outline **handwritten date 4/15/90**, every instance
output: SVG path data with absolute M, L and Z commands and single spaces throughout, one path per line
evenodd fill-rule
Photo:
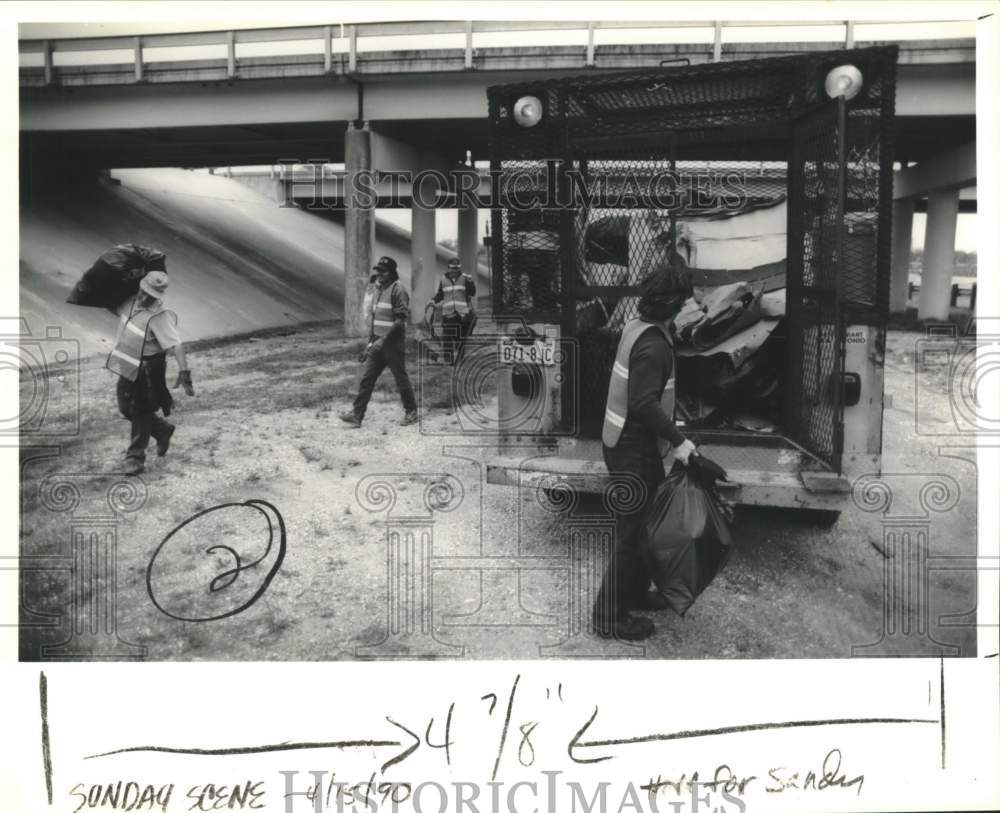
M 865 779 L 863 774 L 848 777 L 842 768 L 843 756 L 839 748 L 833 748 L 826 755 L 818 771 L 811 768 L 800 770 L 783 766 L 769 768 L 766 778 L 754 775 L 740 776 L 727 764 L 719 765 L 710 777 L 701 778 L 696 771 L 689 777 L 685 774 L 675 779 L 664 779 L 661 775 L 642 788 L 649 791 L 664 792 L 672 791 L 678 795 L 688 792 L 692 787 L 742 796 L 746 793 L 749 786 L 762 782 L 764 791 L 771 793 L 794 791 L 824 790 L 833 788 L 854 789 L 859 796 Z

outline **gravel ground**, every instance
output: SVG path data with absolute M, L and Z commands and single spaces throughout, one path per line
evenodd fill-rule
M 343 339 L 334 325 L 196 348 L 191 353 L 197 397 L 177 396 L 176 434 L 168 456 L 151 455 L 141 480 L 147 491 L 143 507 L 110 523 L 117 528 L 117 585 L 82 586 L 84 599 L 105 588 L 114 599 L 118 634 L 76 637 L 85 651 L 116 659 L 144 652 L 150 660 L 317 660 L 391 656 L 456 658 L 607 657 L 698 658 L 851 657 L 853 647 L 882 642 L 861 654 L 935 655 L 948 643 L 953 654 L 975 655 L 974 627 L 940 624 L 942 614 L 965 615 L 976 607 L 974 574 L 968 570 L 930 571 L 927 596 L 905 599 L 907 625 L 883 640 L 883 578 L 895 565 L 883 543 L 883 516 L 848 506 L 834 527 L 820 527 L 792 511 L 740 509 L 736 522 L 737 547 L 728 565 L 683 619 L 670 613 L 653 614 L 658 633 L 641 647 L 593 639 L 573 627 L 575 585 L 594 577 L 594 562 L 585 558 L 572 570 L 565 523 L 540 505 L 535 494 L 483 483 L 486 441 L 462 434 L 458 415 L 449 412 L 445 369 L 427 367 L 419 378 L 424 410 L 420 426 L 399 427 L 402 410 L 388 372 L 379 384 L 363 429 L 350 429 L 336 419 L 358 384 L 357 341 Z M 22 452 L 22 556 L 65 556 L 82 517 L 108 513 L 106 493 L 120 471 L 128 427 L 115 411 L 112 377 L 95 358 L 82 363 L 80 432 L 56 449 L 25 447 Z M 961 489 L 956 506 L 933 516 L 929 529 L 931 557 L 975 555 L 976 471 L 970 451 L 953 447 L 942 456 L 935 441 L 915 433 L 914 346 L 919 333 L 891 332 L 887 350 L 884 472 L 895 477 L 893 513 L 919 513 L 919 488 L 934 475 L 950 475 Z M 424 497 L 428 485 L 461 483 L 462 499 L 457 509 L 433 514 L 434 575 L 413 567 L 415 597 L 422 587 L 434 598 L 425 619 L 394 616 L 388 586 L 409 572 L 387 567 L 387 512 L 366 510 L 358 495 L 376 474 L 395 485 L 392 528 L 415 532 L 417 549 L 428 525 Z M 67 571 L 25 570 L 22 581 L 21 659 L 41 658 L 41 646 L 67 641 L 71 626 L 44 616 L 66 607 L 71 592 Z M 267 526 L 262 513 L 240 506 L 206 513 L 169 538 L 150 569 L 154 604 L 147 589 L 147 569 L 165 536 L 186 520 L 217 505 L 265 499 L 278 508 L 287 528 L 287 551 L 272 581 L 265 583 L 278 546 L 266 550 Z M 920 390 L 919 410 L 950 421 L 946 381 L 932 378 Z M 73 482 L 83 495 L 76 510 L 58 512 L 45 492 L 50 474 Z M 56 402 L 47 421 L 70 425 L 73 414 Z M 232 575 L 236 556 L 246 566 L 266 553 L 261 564 Z M 599 513 L 599 506 L 585 499 L 577 511 Z M 520 570 L 494 568 L 516 556 Z

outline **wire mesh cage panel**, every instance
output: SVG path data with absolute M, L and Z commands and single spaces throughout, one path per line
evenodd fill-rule
M 781 429 L 832 468 L 838 468 L 842 445 L 841 385 L 845 324 L 883 325 L 888 309 L 895 47 L 879 47 L 629 73 L 607 74 L 491 88 L 491 166 L 500 179 L 494 182 L 494 300 L 496 310 L 559 322 L 564 336 L 576 338 L 578 379 L 565 376 L 563 410 L 586 435 L 599 435 L 610 371 L 623 324 L 637 315 L 638 284 L 650 271 L 668 266 L 689 271 L 696 286 L 743 279 L 763 290 L 787 285 L 787 350 Z M 758 211 L 767 228 L 739 261 L 720 260 L 704 223 Z M 862 90 L 840 108 L 824 89 L 828 72 L 842 65 L 855 65 L 863 78 Z M 541 119 L 519 122 L 514 108 L 526 95 L 538 100 Z M 783 211 L 780 225 L 765 214 Z
M 871 110 L 849 111 L 845 123 L 845 160 L 844 239 L 842 264 L 844 317 L 852 324 L 878 324 L 888 309 L 890 278 L 888 273 L 879 273 L 880 264 L 890 264 L 891 229 L 881 226 L 880 201 L 892 199 L 892 165 L 881 158 L 887 148 L 882 139 L 881 116 Z
M 549 180 L 555 171 L 551 162 L 535 161 L 505 161 L 500 163 L 499 188 L 496 192 L 506 205 L 493 209 L 493 232 L 500 237 L 496 245 L 499 254 L 495 263 L 500 272 L 496 280 L 499 284 L 494 292 L 494 309 L 498 312 L 532 316 L 538 318 L 557 317 L 560 305 L 561 281 L 560 240 L 561 222 L 560 210 L 551 206 L 549 198 Z

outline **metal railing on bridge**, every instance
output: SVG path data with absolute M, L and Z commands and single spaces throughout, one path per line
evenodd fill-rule
M 102 74 L 99 83 L 118 84 L 123 82 L 205 80 L 204 70 L 211 72 L 209 78 L 229 79 L 268 75 L 267 70 L 286 76 L 395 72 L 388 63 L 423 59 L 422 69 L 431 71 L 476 70 L 493 57 L 506 59 L 507 69 L 538 67 L 516 59 L 517 53 L 541 50 L 560 56 L 558 67 L 596 67 L 603 64 L 599 58 L 630 46 L 675 46 L 688 56 L 664 61 L 718 61 L 758 49 L 763 44 L 785 43 L 789 48 L 832 47 L 887 41 L 904 43 L 900 61 L 929 62 L 955 61 L 956 52 L 965 52 L 958 61 L 974 60 L 974 22 L 948 19 L 928 21 L 691 21 L 673 22 L 605 21 L 443 21 L 370 23 L 89 38 L 19 39 L 20 79 L 23 85 L 73 84 L 76 79 Z M 186 65 L 200 68 L 185 76 L 180 70 Z M 253 73 L 241 73 L 241 66 L 253 66 Z

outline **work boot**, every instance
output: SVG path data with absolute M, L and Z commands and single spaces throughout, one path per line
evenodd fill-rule
M 350 411 L 339 414 L 340 419 L 354 428 L 360 428 L 362 424 L 362 420 L 354 411 Z
M 156 446 L 156 451 L 158 456 L 164 456 L 169 449 L 172 436 L 174 434 L 176 427 L 172 424 L 168 423 L 165 431 L 163 437 L 157 439 Z
M 640 641 L 652 636 L 655 630 L 653 623 L 650 619 L 640 616 L 626 615 L 618 618 L 612 625 L 594 618 L 593 627 L 596 633 L 603 637 L 612 637 L 620 640 L 631 641 Z
M 631 604 L 630 609 L 640 611 L 653 612 L 667 610 L 670 606 L 665 597 L 658 591 L 650 591 L 646 590 L 643 595 L 635 599 Z
M 416 423 L 418 420 L 418 414 L 417 410 L 407 410 L 401 422 L 401 426 L 407 426 Z
M 125 474 L 130 475 L 138 475 L 143 473 L 144 469 L 144 462 L 134 458 L 127 458 L 125 465 Z

